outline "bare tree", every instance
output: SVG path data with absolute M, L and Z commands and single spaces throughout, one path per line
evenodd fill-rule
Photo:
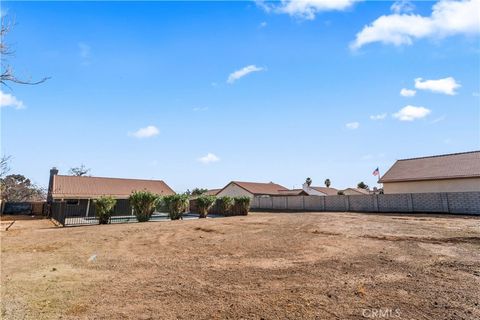
M 16 76 L 13 67 L 9 64 L 8 58 L 14 55 L 14 51 L 10 47 L 8 43 L 5 40 L 6 35 L 9 33 L 13 24 L 7 15 L 1 16 L 0 39 L 1 68 L 0 83 L 8 87 L 8 83 L 13 83 L 29 85 L 34 85 L 42 83 L 49 79 L 49 77 L 45 77 L 37 81 L 33 81 L 30 79 L 21 79 Z
M 1 200 L 17 202 L 30 201 L 40 201 L 45 199 L 46 195 L 45 189 L 32 183 L 31 180 L 20 174 L 8 174 L 10 171 L 10 164 L 11 156 L 4 155 L 0 159 L 0 188 Z
M 12 174 L 0 179 L 1 193 L 1 199 L 7 201 L 17 202 L 34 201 L 41 201 L 46 199 L 46 193 L 44 188 L 38 186 L 32 183 L 29 179 L 22 175 L 18 174 Z
M 76 176 L 84 176 L 88 175 L 91 170 L 92 169 L 88 168 L 83 164 L 79 165 L 81 166 L 70 168 L 69 173 L 69 175 Z
M 10 165 L 9 163 L 11 159 L 11 156 L 9 156 L 5 155 L 1 157 L 0 162 L 0 178 L 4 178 L 10 171 Z

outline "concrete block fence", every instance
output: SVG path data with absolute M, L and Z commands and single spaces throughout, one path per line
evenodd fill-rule
M 456 193 L 418 193 L 396 194 L 362 195 L 308 196 L 255 196 L 251 204 L 251 210 L 292 211 L 337 211 L 344 212 L 348 211 L 357 212 L 426 213 L 436 213 L 467 214 L 480 215 L 480 192 L 460 192 Z

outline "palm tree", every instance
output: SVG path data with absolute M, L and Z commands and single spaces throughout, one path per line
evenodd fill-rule
M 330 187 L 331 183 L 330 179 L 327 178 L 324 182 L 325 185 L 328 189 Z
M 312 183 L 312 179 L 309 177 L 307 177 L 305 183 L 308 184 L 306 185 L 310 187 Z

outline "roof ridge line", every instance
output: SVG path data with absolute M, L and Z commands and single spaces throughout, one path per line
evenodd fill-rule
M 396 161 L 400 161 L 415 160 L 420 159 L 433 158 L 449 156 L 466 154 L 473 153 L 480 153 L 480 150 L 475 150 L 471 151 L 461 152 L 454 153 L 437 155 L 427 156 L 415 157 L 411 158 L 399 159 Z
M 105 179 L 124 180 L 128 180 L 147 181 L 153 181 L 164 182 L 165 184 L 164 180 L 154 179 L 149 179 L 131 178 L 125 178 L 111 177 L 93 176 L 84 176 L 66 175 L 54 175 L 54 177 L 66 177 L 85 178 L 96 178 Z

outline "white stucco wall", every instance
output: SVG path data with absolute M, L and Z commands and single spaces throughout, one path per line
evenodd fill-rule
M 240 187 L 235 184 L 229 184 L 226 188 L 217 194 L 217 197 L 228 196 L 232 197 L 247 196 L 253 198 L 253 194 Z
M 461 192 L 480 191 L 480 178 L 466 178 L 462 179 L 448 179 L 440 180 L 422 181 L 400 182 L 383 183 L 384 192 L 385 194 L 404 193 L 418 193 L 441 192 Z

